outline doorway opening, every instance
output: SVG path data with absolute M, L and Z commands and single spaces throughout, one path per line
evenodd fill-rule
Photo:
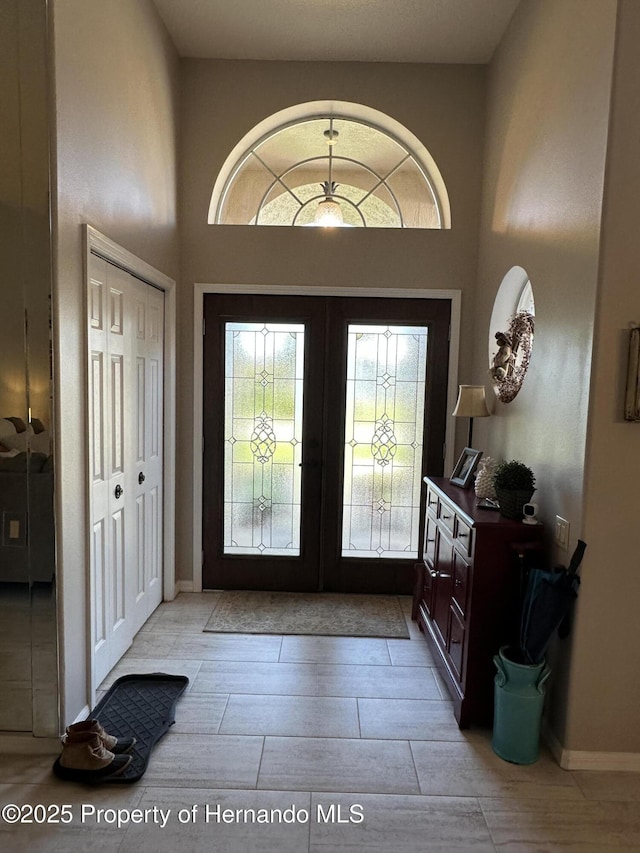
M 203 588 L 229 588 L 394 593 L 411 591 L 414 561 L 420 556 L 422 476 L 444 472 L 451 301 L 439 299 L 358 298 L 331 296 L 273 296 L 210 294 L 204 296 L 205 327 L 203 373 Z

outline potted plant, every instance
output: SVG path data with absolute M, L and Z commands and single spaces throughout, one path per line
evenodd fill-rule
M 523 516 L 522 509 L 523 505 L 529 502 L 535 490 L 535 477 L 531 469 L 519 460 L 502 461 L 497 467 L 493 477 L 493 481 L 501 514 L 508 518 L 521 520 Z

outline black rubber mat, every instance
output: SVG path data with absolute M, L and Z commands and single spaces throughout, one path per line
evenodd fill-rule
M 105 695 L 91 712 L 89 718 L 98 720 L 108 733 L 119 738 L 136 737 L 136 743 L 131 751 L 132 761 L 120 775 L 92 780 L 91 775 L 61 767 L 58 758 L 54 764 L 55 775 L 68 781 L 111 783 L 131 783 L 137 781 L 146 771 L 152 748 L 175 721 L 174 713 L 177 701 L 188 685 L 189 679 L 185 676 L 180 676 L 154 673 L 148 674 L 123 676 L 117 679 Z

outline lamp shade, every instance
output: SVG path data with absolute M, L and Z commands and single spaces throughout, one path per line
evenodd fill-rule
M 453 414 L 454 417 L 467 417 L 471 418 L 480 417 L 488 417 L 490 414 L 486 402 L 484 386 L 464 385 L 459 385 L 459 390 L 457 402 Z

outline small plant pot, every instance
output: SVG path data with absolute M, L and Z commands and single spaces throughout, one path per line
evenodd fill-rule
M 525 503 L 529 503 L 534 493 L 535 489 L 521 490 L 504 490 L 496 486 L 497 497 L 501 515 L 510 519 L 520 520 L 524 517 L 522 509 Z

